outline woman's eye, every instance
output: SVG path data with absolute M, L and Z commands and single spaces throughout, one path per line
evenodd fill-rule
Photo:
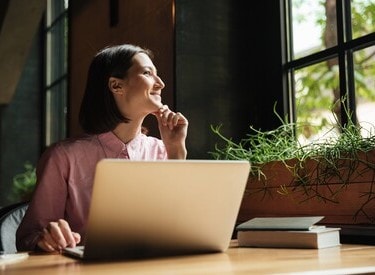
M 151 71 L 146 71 L 145 70 L 144 75 L 151 75 Z

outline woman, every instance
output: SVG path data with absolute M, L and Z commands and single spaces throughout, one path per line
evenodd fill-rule
M 152 60 L 152 55 L 150 51 L 134 45 L 124 44 L 103 49 L 94 58 L 89 69 L 86 87 L 80 110 L 79 119 L 81 125 L 86 134 L 81 138 L 68 139 L 55 144 L 46 150 L 39 161 L 37 168 L 37 184 L 34 194 L 24 218 L 17 232 L 17 250 L 41 250 L 50 252 L 58 251 L 67 246 L 74 247 L 84 238 L 96 163 L 102 158 L 121 158 L 133 160 L 186 159 L 187 151 L 185 145 L 185 140 L 187 135 L 188 121 L 181 113 L 171 111 L 161 100 L 161 91 L 165 85 L 158 75 Z M 148 114 L 152 114 L 157 118 L 161 139 L 147 136 L 142 133 L 142 123 Z

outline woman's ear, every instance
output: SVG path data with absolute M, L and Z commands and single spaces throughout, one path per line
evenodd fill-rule
M 108 87 L 111 92 L 115 94 L 122 95 L 123 93 L 123 84 L 121 79 L 114 77 L 110 77 L 108 81 Z

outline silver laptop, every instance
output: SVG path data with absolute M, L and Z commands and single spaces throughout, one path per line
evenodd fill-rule
M 229 247 L 250 169 L 249 161 L 189 160 L 142 161 L 133 161 L 114 159 L 104 159 L 97 164 L 91 203 L 87 227 L 87 236 L 83 246 L 64 249 L 64 254 L 78 257 L 89 260 L 102 260 L 126 258 L 140 258 L 215 252 L 223 252 Z

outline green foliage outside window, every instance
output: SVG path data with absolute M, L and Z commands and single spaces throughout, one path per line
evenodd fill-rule
M 324 115 L 318 115 L 323 112 L 327 112 L 334 102 L 338 101 L 340 97 L 339 76 L 338 59 L 333 57 L 332 59 L 309 66 L 303 68 L 295 71 L 295 88 L 296 110 L 296 117 L 299 124 L 314 125 L 319 125 L 319 127 L 311 128 L 303 128 L 299 134 L 303 134 L 308 139 L 330 123 Z M 353 52 L 354 66 L 354 77 L 356 98 L 356 102 L 367 101 L 375 101 L 375 58 L 375 45 Z M 353 39 L 375 32 L 375 28 L 373 22 L 375 22 L 375 5 L 372 0 L 364 0 L 360 1 L 351 1 L 352 23 L 352 35 Z M 322 42 L 319 51 L 332 47 L 337 45 L 337 35 L 336 28 L 332 28 L 332 23 L 329 14 L 335 12 L 336 6 L 328 8 L 327 2 L 336 3 L 336 1 L 327 0 L 323 0 L 318 3 L 325 8 L 325 13 L 317 11 L 315 15 L 316 20 L 315 24 L 321 29 L 321 38 Z M 301 23 L 307 17 L 300 14 L 295 14 L 294 19 L 297 23 Z M 304 2 L 303 0 L 293 0 L 293 7 L 298 10 Z M 340 121 L 340 108 L 334 110 L 335 120 Z

